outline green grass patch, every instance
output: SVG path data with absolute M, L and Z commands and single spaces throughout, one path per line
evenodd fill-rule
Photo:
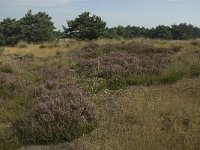
M 4 64 L 6 65 L 0 66 L 0 72 L 7 73 L 11 74 L 15 72 L 14 71 L 13 67 L 8 64 Z

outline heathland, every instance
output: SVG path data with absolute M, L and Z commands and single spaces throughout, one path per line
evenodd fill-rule
M 117 39 L 103 39 L 87 41 L 83 41 L 68 39 L 59 40 L 52 42 L 44 42 L 41 44 L 28 44 L 25 42 L 20 42 L 16 45 L 11 47 L 5 47 L 0 49 L 0 149 L 64 149 L 84 150 L 103 149 L 150 149 L 179 149 L 195 150 L 200 149 L 200 46 L 200 40 L 155 40 L 143 38 L 136 38 L 131 40 Z

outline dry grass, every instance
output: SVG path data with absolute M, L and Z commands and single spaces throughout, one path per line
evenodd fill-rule
M 22 48 L 18 46 L 12 47 L 5 47 L 4 55 L 12 55 L 14 54 L 19 55 L 23 55 L 32 54 L 36 57 L 42 58 L 46 58 L 57 55 L 59 53 L 66 52 L 70 50 L 81 48 L 85 43 L 86 42 L 80 42 L 73 40 L 67 40 L 65 41 L 61 41 L 56 44 L 49 43 L 45 43 L 40 45 L 32 44 L 27 45 L 27 46 Z
M 90 134 L 70 143 L 65 143 L 53 146 L 33 147 L 27 147 L 21 149 L 46 150 L 68 149 L 73 150 L 99 150 L 103 149 L 108 150 L 125 150 L 129 149 L 148 150 L 167 150 L 171 149 L 182 150 L 196 150 L 200 148 L 200 137 L 199 133 L 200 129 L 200 93 L 198 92 L 200 89 L 200 78 L 183 80 L 174 85 L 165 85 L 146 87 L 137 87 L 128 89 L 125 91 L 120 91 L 116 94 L 108 93 L 97 98 L 101 100 L 101 112 L 102 118 L 101 123 L 101 127 Z
M 22 48 L 18 44 L 14 47 L 5 47 L 4 55 L 9 55 L 16 54 L 21 55 L 32 54 L 36 57 L 45 58 L 57 55 L 57 53 L 70 51 L 71 50 L 75 49 L 79 49 L 84 46 L 87 42 L 88 41 L 79 41 L 66 39 L 55 43 L 44 43 L 40 45 L 30 44 L 28 44 Z M 200 40 L 198 39 L 194 41 L 181 41 L 177 40 L 177 41 L 157 40 L 141 38 L 138 38 L 130 40 L 120 39 L 119 40 L 113 39 L 101 39 L 94 41 L 93 42 L 100 45 L 113 44 L 111 45 L 120 44 L 127 44 L 132 42 L 141 43 L 145 45 L 151 45 L 156 48 L 168 48 L 180 50 L 185 51 L 192 51 L 199 50 L 200 44 Z

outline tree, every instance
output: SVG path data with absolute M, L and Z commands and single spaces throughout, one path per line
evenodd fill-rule
M 172 28 L 173 39 L 178 40 L 182 40 L 193 39 L 194 37 L 194 26 L 190 24 L 188 26 L 186 23 L 182 23 L 178 25 L 175 25 L 175 24 L 171 26 Z
M 172 39 L 172 35 L 171 28 L 167 26 L 161 25 L 158 26 L 154 29 L 153 27 L 149 32 L 149 37 L 152 38 L 167 39 Z
M 51 40 L 53 36 L 55 27 L 54 28 L 54 23 L 50 20 L 52 19 L 49 15 L 44 12 L 38 12 L 38 13 L 33 15 L 31 10 L 29 10 L 27 14 L 22 18 L 21 17 L 20 21 L 22 28 L 22 35 L 24 40 L 28 42 L 42 42 Z
M 66 37 L 81 39 L 90 39 L 88 40 L 96 39 L 103 35 L 106 26 L 106 22 L 103 21 L 100 17 L 95 15 L 91 16 L 90 17 L 90 12 L 84 12 L 81 14 L 74 20 L 67 21 L 67 26 L 69 27 L 63 27 L 65 34 Z
M 20 39 L 21 37 L 20 38 L 21 33 L 21 29 L 20 25 L 18 21 L 16 21 L 16 19 L 7 18 L 5 19 L 1 22 L 0 23 L 0 46 L 8 45 L 9 46 L 15 45 Z

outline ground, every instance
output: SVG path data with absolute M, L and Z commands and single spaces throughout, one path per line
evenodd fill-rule
M 14 47 L 9 47 L 1 48 L 0 63 L 0 149 L 43 150 L 57 149 L 88 150 L 99 150 L 104 149 L 108 150 L 117 149 L 121 150 L 132 149 L 146 150 L 157 149 L 195 150 L 200 149 L 200 71 L 200 40 L 182 41 L 152 40 L 148 39 L 116 40 L 102 39 L 95 41 L 84 41 L 68 40 L 50 43 L 45 43 L 38 45 L 24 43 L 22 42 Z M 79 113 L 79 108 L 85 107 L 84 117 L 97 116 L 98 124 L 85 133 L 83 129 L 74 131 L 82 134 L 71 141 L 64 140 L 65 138 L 60 138 L 62 124 L 62 119 L 49 123 L 47 118 L 43 118 L 42 123 L 47 125 L 51 132 L 46 132 L 46 127 L 40 131 L 37 126 L 40 121 L 36 118 L 32 120 L 32 127 L 27 121 L 27 117 L 34 118 L 35 116 L 44 117 L 50 112 L 54 117 L 58 114 L 58 118 L 62 118 L 65 113 L 72 112 L 64 107 L 62 100 L 67 101 L 71 99 L 75 101 L 67 103 L 66 108 L 72 109 L 68 106 L 76 106 L 78 111 L 74 110 L 72 114 L 76 116 L 76 112 Z M 30 132 L 31 136 L 37 138 L 36 142 L 31 138 L 32 144 L 21 138 L 16 130 L 16 126 L 21 129 L 30 129 L 39 133 Z M 51 142 L 43 140 L 43 144 L 38 134 L 44 134 L 47 138 L 49 133 L 58 133 L 58 139 L 50 138 Z M 82 98 L 85 102 L 84 104 L 78 103 Z M 60 99 L 57 105 L 55 99 Z M 54 112 L 49 105 L 54 107 Z M 95 113 L 93 110 L 93 104 L 95 107 Z M 57 125 L 60 128 L 52 128 Z M 73 119 L 82 119 L 74 117 Z

